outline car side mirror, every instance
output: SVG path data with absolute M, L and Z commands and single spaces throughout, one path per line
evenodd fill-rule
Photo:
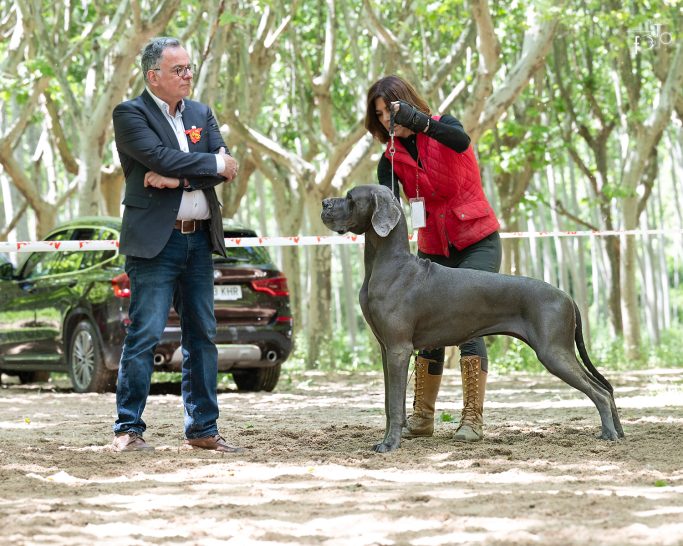
M 13 264 L 9 262 L 5 262 L 0 264 L 0 280 L 10 280 L 14 278 L 14 272 L 15 272 Z

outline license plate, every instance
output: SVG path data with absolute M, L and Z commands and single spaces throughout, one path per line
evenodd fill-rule
M 232 300 L 238 300 L 242 298 L 242 293 L 241 286 L 237 285 L 214 285 L 214 299 L 217 300 L 227 301 Z

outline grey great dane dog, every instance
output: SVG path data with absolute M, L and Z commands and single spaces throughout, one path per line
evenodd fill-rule
M 417 257 L 410 252 L 406 221 L 399 203 L 388 188 L 379 184 L 353 187 L 344 198 L 327 198 L 322 203 L 321 219 L 327 227 L 338 233 L 365 234 L 365 276 L 359 297 L 363 315 L 381 346 L 385 386 L 386 429 L 383 440 L 372 448 L 377 452 L 387 452 L 400 447 L 401 430 L 406 418 L 406 390 L 410 358 L 415 350 L 458 345 L 474 337 L 498 334 L 515 336 L 529 345 L 549 372 L 585 394 L 596 406 L 601 419 L 601 439 L 616 440 L 624 435 L 613 396 L 613 388 L 591 363 L 584 345 L 578 307 L 566 293 L 540 280 L 474 270 L 448 268 Z M 576 358 L 575 343 L 584 365 Z

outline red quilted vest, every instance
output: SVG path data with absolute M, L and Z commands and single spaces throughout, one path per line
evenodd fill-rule
M 458 153 L 421 133 L 417 133 L 417 147 L 421 168 L 397 138 L 395 142 L 394 171 L 401 182 L 406 196 L 412 198 L 418 195 L 424 198 L 427 213 L 426 227 L 418 229 L 418 249 L 424 253 L 449 256 L 449 243 L 461 250 L 479 241 L 499 229 L 500 225 L 483 191 L 478 165 L 471 145 L 464 153 Z M 385 156 L 391 161 L 388 142 Z M 437 121 L 441 116 L 432 116 Z

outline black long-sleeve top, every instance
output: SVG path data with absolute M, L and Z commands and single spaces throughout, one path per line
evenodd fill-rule
M 470 139 L 464 130 L 462 123 L 455 117 L 445 114 L 437 121 L 431 118 L 429 128 L 426 133 L 428 137 L 433 138 L 442 144 L 459 153 L 466 151 L 470 143 Z M 392 189 L 391 166 L 391 161 L 383 154 L 377 166 L 377 172 L 379 183 Z M 418 153 L 415 134 L 405 138 L 398 138 L 413 159 L 418 160 Z M 399 198 L 399 185 L 395 183 L 394 192 L 397 198 Z

